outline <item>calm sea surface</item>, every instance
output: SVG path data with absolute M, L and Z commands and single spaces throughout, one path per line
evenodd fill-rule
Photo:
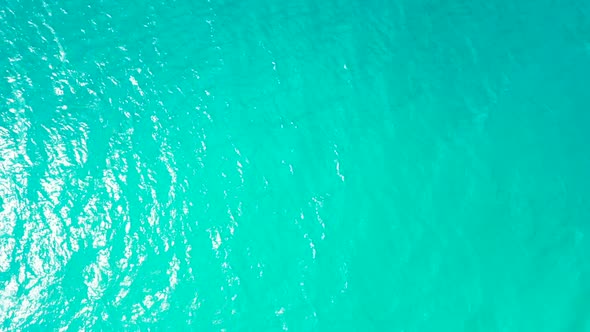
M 74 331 L 468 331 L 590 331 L 590 1 L 344 0 L 194 0 L 190 1 L 40 0 L 0 0 L 0 331 Z

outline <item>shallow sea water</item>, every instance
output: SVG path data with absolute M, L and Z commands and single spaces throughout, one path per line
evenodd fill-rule
M 268 0 L 224 1 L 3 0 L 0 9 L 0 331 L 22 330 L 385 331 L 590 331 L 590 118 L 588 94 L 590 71 L 590 1 L 452 1 Z

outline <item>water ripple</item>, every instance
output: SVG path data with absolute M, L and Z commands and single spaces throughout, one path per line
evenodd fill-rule
M 411 330 L 438 329 L 467 330 L 534 327 L 558 330 L 564 326 L 582 327 L 588 270 L 587 254 L 588 210 L 586 134 L 589 116 L 582 115 L 587 57 L 588 5 L 492 4 L 361 1 L 261 1 L 257 4 L 231 1 L 134 3 L 101 1 L 8 0 L 0 11 L 0 225 L 0 329 L 103 330 L 167 329 L 260 330 L 388 329 Z M 551 27 L 540 8 L 555 8 Z M 553 321 L 527 320 L 535 314 Z

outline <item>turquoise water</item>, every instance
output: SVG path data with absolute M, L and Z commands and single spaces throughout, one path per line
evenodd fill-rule
M 38 330 L 359 331 L 590 331 L 590 106 L 588 88 L 590 73 L 590 3 L 586 1 L 451 1 L 271 0 L 226 1 L 2 0 L 0 16 L 0 331 Z

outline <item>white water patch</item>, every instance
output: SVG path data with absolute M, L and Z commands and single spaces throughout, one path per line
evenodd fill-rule
M 337 145 L 334 145 L 334 149 L 333 151 L 335 155 L 334 164 L 335 162 L 336 173 L 343 183 L 345 181 L 345 177 L 344 176 L 341 172 L 341 166 L 339 158 L 338 148 Z

